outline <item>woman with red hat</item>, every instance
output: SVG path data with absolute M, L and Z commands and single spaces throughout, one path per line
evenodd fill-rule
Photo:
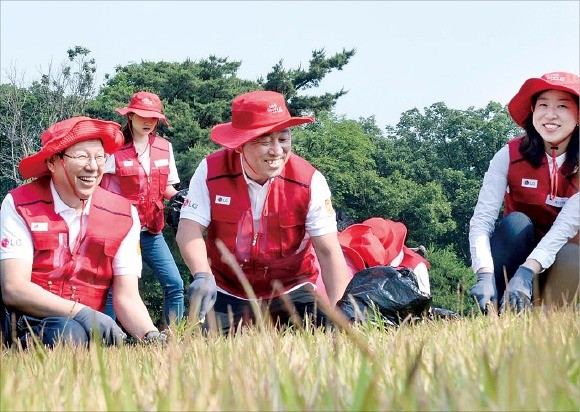
M 141 271 L 141 262 L 139 254 L 139 221 L 136 209 L 125 199 L 99 188 L 107 155 L 114 152 L 123 144 L 119 124 L 82 116 L 68 119 L 52 125 L 41 135 L 42 147 L 39 152 L 21 160 L 18 168 L 24 178 L 34 180 L 11 191 L 2 202 L 0 232 L 0 285 L 2 293 L 1 318 L 6 318 L 4 337 L 15 336 L 6 332 L 13 329 L 23 346 L 28 344 L 31 333 L 37 335 L 43 344 L 50 346 L 62 341 L 76 345 L 86 345 L 94 333 L 107 344 L 120 344 L 126 336 L 112 318 L 103 313 L 108 291 L 113 284 L 115 288 L 114 304 L 121 324 L 138 340 L 165 339 L 155 327 L 139 295 L 138 281 Z M 5 313 L 4 304 L 12 315 Z M 12 316 L 16 323 L 9 322 Z
M 314 121 L 313 117 L 292 117 L 287 109 L 284 96 L 272 91 L 254 91 L 237 96 L 232 103 L 232 122 L 216 125 L 211 132 L 211 140 L 225 147 L 203 159 L 192 177 L 187 198 L 183 205 L 176 239 L 183 257 L 194 278 L 189 288 L 190 315 L 203 319 L 215 302 L 214 311 L 224 331 L 252 318 L 252 298 L 269 302 L 269 312 L 274 322 L 287 323 L 291 318 L 287 303 L 291 302 L 297 314 L 312 316 L 315 323 L 323 323 L 325 319 L 313 293 L 319 273 L 315 262 L 317 257 L 330 302 L 334 305 L 342 296 L 349 280 L 345 259 L 338 241 L 336 217 L 330 199 L 331 193 L 324 176 L 305 160 L 291 152 L 291 127 Z
M 178 193 L 173 185 L 180 183 L 170 142 L 156 134 L 159 120 L 169 125 L 163 112 L 161 100 L 155 93 L 141 91 L 134 94 L 128 106 L 115 110 L 120 114 L 127 117 L 127 121 L 122 130 L 124 137 L 124 145 L 108 160 L 101 186 L 128 199 L 137 207 L 141 223 L 141 242 L 142 258 L 157 276 L 164 291 L 163 313 L 165 325 L 170 325 L 172 321 L 177 323 L 182 319 L 184 308 L 183 281 L 170 250 L 162 234 L 164 226 L 164 199 L 168 200 Z M 114 315 L 112 308 L 108 303 L 107 313 Z
M 579 79 L 577 75 L 563 72 L 555 72 L 526 80 L 507 106 L 513 120 L 525 130 L 525 134 L 510 141 L 494 156 L 486 173 L 470 225 L 469 237 L 473 269 L 478 277 L 470 292 L 485 313 L 488 303 L 497 304 L 499 297 L 502 311 L 509 308 L 519 311 L 530 307 L 532 302 L 550 305 L 562 305 L 578 299 L 580 281 L 578 233 L 580 226 L 580 214 L 578 188 L 578 166 Z M 503 203 L 505 216 L 496 227 L 494 222 Z

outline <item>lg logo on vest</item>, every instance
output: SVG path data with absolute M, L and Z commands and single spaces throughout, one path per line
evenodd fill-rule
M 532 188 L 537 188 L 538 185 L 538 181 L 534 179 L 524 178 L 523 180 L 522 178 L 522 182 L 521 186 L 523 187 Z
M 217 204 L 226 205 L 230 205 L 231 199 L 231 197 L 222 196 L 220 195 L 216 195 L 215 202 Z

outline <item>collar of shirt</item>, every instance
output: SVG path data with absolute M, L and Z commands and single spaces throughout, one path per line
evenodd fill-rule
M 54 202 L 54 209 L 56 213 L 64 217 L 67 216 L 76 216 L 76 210 L 68 206 L 60 197 L 54 186 L 52 179 L 50 182 L 50 188 Z M 84 215 L 88 215 L 88 211 L 90 207 L 92 196 L 87 200 L 83 213 Z
M 267 182 L 262 185 L 249 178 L 246 172 L 243 160 L 243 156 L 241 154 L 240 156 L 240 162 L 243 173 L 244 178 L 248 186 L 255 188 L 259 187 L 262 188 L 262 187 L 267 189 L 267 188 L 274 178 L 270 178 Z
M 566 158 L 566 154 L 565 152 L 556 157 L 556 162 L 558 166 L 558 168 L 560 168 L 564 162 Z M 550 153 L 546 153 L 546 158 L 547 158 L 550 171 L 551 171 L 553 166 L 552 163 L 552 158 Z
M 259 223 L 261 215 L 263 211 L 264 204 L 269 190 L 269 186 L 274 178 L 270 178 L 267 182 L 262 185 L 254 181 L 247 176 L 244 166 L 242 156 L 240 156 L 240 160 L 243 172 L 244 178 L 247 184 L 249 193 L 254 224 L 254 229 L 257 233 L 259 230 Z

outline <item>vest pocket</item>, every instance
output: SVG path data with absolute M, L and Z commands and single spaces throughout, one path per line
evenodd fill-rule
M 151 185 L 151 191 L 157 191 L 159 194 L 161 199 L 166 189 L 170 170 L 168 165 L 164 165 L 159 167 L 153 167 L 150 173 Z
M 211 211 L 211 219 L 219 222 L 228 223 L 232 223 L 237 224 L 241 219 L 244 212 L 239 210 L 228 208 L 230 207 L 221 207 L 214 205 Z
M 157 168 L 160 174 L 165 176 L 169 175 L 170 170 L 168 165 L 164 165 Z
M 122 166 L 117 168 L 116 173 L 119 178 L 119 185 L 121 190 L 121 194 L 128 197 L 132 199 L 138 199 L 141 188 L 141 174 L 139 168 L 141 167 L 137 164 L 132 166 Z
M 54 250 L 56 251 L 59 247 L 59 237 L 53 233 L 48 232 L 44 233 L 40 233 L 36 232 L 34 236 L 32 236 L 33 243 L 35 249 L 40 250 Z
M 250 252 L 252 244 L 252 233 L 253 235 L 251 213 L 245 211 L 222 206 L 213 206 L 212 211 L 208 240 L 212 242 L 216 239 L 221 239 L 226 245 L 232 253 L 236 254 L 237 258 L 243 261 L 250 258 Z
M 290 256 L 295 254 L 305 235 L 305 217 L 303 214 L 295 212 L 286 212 L 279 215 L 280 235 L 280 247 L 281 255 L 284 257 Z
M 112 262 L 120 245 L 120 240 L 100 237 L 87 237 L 83 245 L 84 249 L 82 255 L 77 259 L 83 259 L 83 264 L 75 277 L 81 281 L 97 285 L 107 284 L 112 276 L 113 272 L 112 267 Z
M 134 161 L 132 166 L 125 166 L 117 167 L 116 174 L 123 177 L 139 175 L 139 167 L 138 162 Z

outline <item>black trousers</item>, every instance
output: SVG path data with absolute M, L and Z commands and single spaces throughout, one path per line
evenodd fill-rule
M 207 315 L 204 327 L 207 330 L 216 330 L 226 334 L 232 331 L 236 331 L 239 326 L 256 324 L 256 309 L 265 321 L 270 321 L 277 327 L 283 328 L 297 323 L 303 325 L 306 318 L 315 326 L 323 326 L 329 323 L 327 316 L 317 305 L 313 285 L 306 284 L 301 287 L 277 297 L 268 300 L 260 299 L 254 301 L 241 299 L 233 296 L 218 292 L 217 299 L 212 311 Z

